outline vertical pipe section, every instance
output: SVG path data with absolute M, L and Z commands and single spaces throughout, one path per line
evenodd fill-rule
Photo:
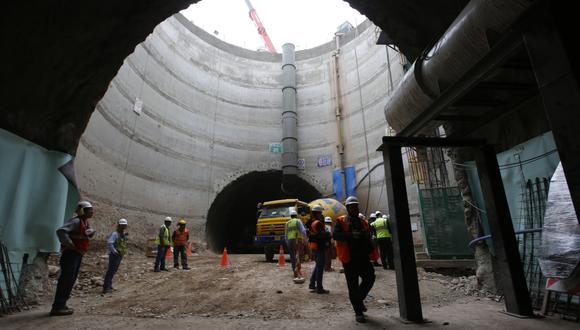
M 336 103 L 334 114 L 335 114 L 336 130 L 336 144 L 338 156 L 338 167 L 341 172 L 342 187 L 344 187 L 345 193 L 346 196 L 346 180 L 344 167 L 345 161 L 345 154 L 343 134 L 342 123 L 341 89 L 340 86 L 340 74 L 339 57 L 341 52 L 340 45 L 340 38 L 344 33 L 335 33 L 335 42 L 336 48 L 333 57 L 333 63 L 334 65 L 332 74 L 333 78 L 334 88 Z M 340 200 L 344 197 L 342 196 L 335 196 Z
M 282 69 L 282 92 L 283 96 L 282 129 L 282 144 L 283 148 L 282 157 L 282 169 L 283 173 L 282 186 L 282 190 L 286 192 L 292 192 L 294 189 L 298 168 L 297 164 L 298 160 L 297 122 L 296 99 L 296 77 L 295 54 L 295 46 L 290 43 L 283 44 Z

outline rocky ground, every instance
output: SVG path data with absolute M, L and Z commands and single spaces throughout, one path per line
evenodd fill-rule
M 47 318 L 53 292 L 48 292 L 45 302 L 31 311 L 0 319 L 0 328 L 18 328 L 25 329 L 36 327 L 53 329 L 82 327 L 95 328 L 115 328 L 119 327 L 150 328 L 157 324 L 172 324 L 179 329 L 196 325 L 202 328 L 290 328 L 300 324 L 304 327 L 339 328 L 356 327 L 348 297 L 344 275 L 337 271 L 326 273 L 324 279 L 325 287 L 331 291 L 327 296 L 308 292 L 307 283 L 299 285 L 292 283 L 290 264 L 280 268 L 276 263 L 265 262 L 263 256 L 254 254 L 230 255 L 229 266 L 225 268 L 219 267 L 220 256 L 197 248 L 196 252 L 189 258 L 191 270 L 172 269 L 168 272 L 153 273 L 153 258 L 147 258 L 144 252 L 133 248 L 131 253 L 123 262 L 113 284 L 116 289 L 112 294 L 101 295 L 103 276 L 107 265 L 108 257 L 103 248 L 95 248 L 84 258 L 79 278 L 69 305 L 76 310 L 72 317 Z M 489 293 L 477 290 L 474 276 L 451 277 L 418 269 L 421 297 L 426 316 L 437 326 L 457 325 L 458 329 L 469 313 L 491 313 L 492 317 L 480 317 L 481 322 L 488 324 L 502 307 L 503 303 L 496 302 L 497 298 Z M 379 328 L 388 325 L 400 325 L 395 318 L 398 314 L 397 297 L 394 271 L 375 268 L 377 277 L 376 284 L 366 300 L 372 327 Z M 50 279 L 54 287 L 58 274 L 57 257 L 52 257 L 50 261 Z M 308 274 L 314 265 L 310 262 L 303 265 L 304 273 Z M 335 259 L 334 266 L 337 270 L 341 267 Z M 470 307 L 464 314 L 455 312 Z M 172 260 L 168 260 L 168 266 L 172 267 Z

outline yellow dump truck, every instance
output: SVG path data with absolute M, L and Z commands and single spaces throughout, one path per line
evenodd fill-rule
M 282 200 L 276 200 L 264 202 L 259 206 L 257 223 L 256 228 L 256 235 L 254 239 L 254 244 L 259 247 L 263 247 L 265 255 L 267 261 L 272 261 L 274 257 L 279 251 L 280 244 L 286 249 L 285 240 L 285 224 L 290 218 L 290 211 L 295 210 L 298 214 L 299 218 L 305 223 L 310 219 L 310 213 L 311 207 L 317 204 L 321 205 L 324 209 L 323 215 L 331 217 L 335 221 L 337 217 L 346 214 L 346 209 L 341 203 L 333 199 L 319 199 L 308 204 L 297 199 L 286 199 Z

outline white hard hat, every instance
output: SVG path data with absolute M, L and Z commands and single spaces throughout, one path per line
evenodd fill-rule
M 298 214 L 295 210 L 291 210 L 290 212 L 290 216 L 297 216 Z
M 376 214 L 375 213 L 371 213 L 369 216 L 369 218 L 376 218 Z
M 168 216 L 166 217 L 165 217 L 164 221 L 168 222 L 172 222 L 172 218 Z
M 313 212 L 323 212 L 323 207 L 320 205 L 314 205 L 311 210 Z
M 92 208 L 92 206 L 90 202 L 86 201 L 80 201 L 77 205 L 78 208 Z
M 325 223 L 332 223 L 332 218 L 328 216 L 326 217 L 325 218 Z
M 128 225 L 128 221 L 127 220 L 123 218 L 123 219 L 118 220 L 118 225 Z
M 380 217 L 382 214 L 382 212 L 380 211 L 375 211 L 375 215 L 378 217 Z
M 354 196 L 351 196 L 346 199 L 345 205 L 349 205 L 356 204 L 358 205 L 359 203 L 358 199 Z

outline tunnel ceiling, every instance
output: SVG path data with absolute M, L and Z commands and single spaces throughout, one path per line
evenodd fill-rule
M 0 55 L 3 65 L 0 72 L 3 86 L 11 86 L 0 90 L 0 127 L 49 149 L 75 154 L 81 136 L 96 105 L 101 98 L 126 57 L 134 51 L 135 46 L 146 38 L 157 24 L 196 1 L 178 0 L 155 1 L 151 0 L 92 0 L 80 2 L 61 2 L 57 5 L 49 1 L 12 2 L 3 6 L 1 23 L 3 44 L 11 46 Z M 465 1 L 450 1 L 390 0 L 382 1 L 360 0 L 349 0 L 350 5 L 369 18 L 386 33 L 408 58 L 415 58 L 423 48 L 441 34 L 461 9 Z

